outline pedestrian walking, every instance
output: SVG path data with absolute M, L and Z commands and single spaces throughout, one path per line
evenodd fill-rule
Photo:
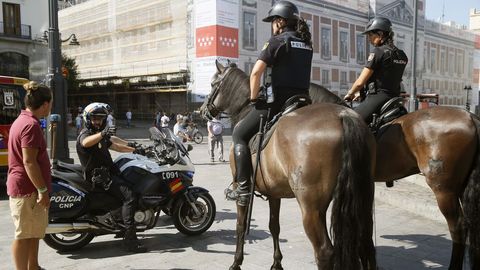
M 220 121 L 218 115 L 213 119 L 208 121 L 207 123 L 208 137 L 209 147 L 209 151 L 211 162 L 215 162 L 214 152 L 216 147 L 218 150 L 219 159 L 220 163 L 225 161 L 223 157 L 223 130 L 224 126 L 223 125 Z
M 51 188 L 51 166 L 46 148 L 46 144 L 40 124 L 39 119 L 48 116 L 51 110 L 52 92 L 48 87 L 31 81 L 23 86 L 27 92 L 24 99 L 26 107 L 12 125 L 9 133 L 8 146 L 9 151 L 8 160 L 7 192 L 9 196 L 10 208 L 15 227 L 15 238 L 12 244 L 12 253 L 16 269 L 42 269 L 38 263 L 39 240 L 44 238 L 48 220 L 48 212 L 50 203 L 49 192 Z
M 82 114 L 80 113 L 78 113 L 75 119 L 75 123 L 77 135 L 78 137 L 78 135 L 82 129 L 83 122 L 82 118 Z
M 111 112 L 109 112 L 107 117 L 106 122 L 108 127 L 111 127 L 115 125 L 115 120 L 113 116 L 113 111 Z
M 130 109 L 128 109 L 128 111 L 126 113 L 127 127 L 130 127 L 132 117 L 132 113 Z

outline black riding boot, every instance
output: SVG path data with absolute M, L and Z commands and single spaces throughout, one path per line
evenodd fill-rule
M 142 253 L 147 251 L 147 248 L 140 243 L 137 237 L 135 228 L 133 227 L 129 227 L 125 232 L 124 240 L 123 241 L 123 245 L 126 251 L 129 252 L 138 253 Z
M 225 191 L 226 198 L 229 200 L 236 200 L 238 204 L 242 206 L 246 206 L 249 201 L 251 178 L 252 165 L 251 160 L 251 154 L 249 149 L 246 145 L 236 144 L 234 147 L 234 156 L 236 167 L 236 177 L 237 187 L 235 190 L 227 189 Z

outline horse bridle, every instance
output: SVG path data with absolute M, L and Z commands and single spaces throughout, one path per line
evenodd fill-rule
M 216 98 L 217 97 L 224 82 L 225 77 L 228 75 L 230 68 L 231 67 L 227 67 L 224 72 L 223 76 L 218 75 L 217 79 L 211 83 L 213 89 L 212 93 L 207 97 L 206 110 L 205 115 L 208 119 L 212 119 L 216 116 L 222 112 L 222 111 L 217 108 L 213 102 Z

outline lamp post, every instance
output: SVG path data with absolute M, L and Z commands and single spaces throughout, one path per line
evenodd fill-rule
M 46 81 L 53 93 L 53 113 L 62 116 L 57 127 L 57 133 L 55 137 L 55 141 L 54 156 L 59 160 L 70 161 L 67 134 L 67 124 L 66 120 L 67 110 L 67 91 L 65 82 L 62 76 L 61 61 L 61 42 L 67 41 L 71 40 L 70 45 L 79 45 L 75 35 L 71 34 L 67 40 L 61 40 L 58 25 L 58 0 L 49 0 L 49 22 L 48 37 L 44 31 L 44 38 L 48 38 L 48 73 L 46 76 Z
M 466 100 L 465 109 L 468 111 L 470 111 L 469 94 L 472 89 L 470 85 L 463 87 L 466 92 Z
M 417 47 L 417 19 L 418 15 L 417 4 L 417 0 L 414 0 L 413 3 L 414 16 L 413 27 L 413 44 L 412 65 L 412 82 L 410 94 L 410 98 L 409 111 L 412 112 L 418 109 L 418 106 L 416 98 L 417 93 L 416 82 L 416 69 Z

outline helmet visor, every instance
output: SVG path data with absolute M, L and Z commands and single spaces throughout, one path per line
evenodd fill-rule
M 269 16 L 264 18 L 264 19 L 261 20 L 264 22 L 273 22 L 277 16 L 272 15 L 274 16 Z

